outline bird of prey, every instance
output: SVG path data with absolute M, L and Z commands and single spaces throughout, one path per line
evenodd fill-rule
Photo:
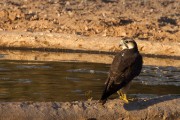
M 143 62 L 142 57 L 139 52 L 138 49 L 136 42 L 133 39 L 129 38 L 124 38 L 126 39 L 122 39 L 119 46 L 122 47 L 122 51 L 118 52 L 115 57 L 111 65 L 109 72 L 108 77 L 105 83 L 105 88 L 103 92 L 102 96 L 100 100 L 101 103 L 104 104 L 109 96 L 116 92 L 119 94 L 120 98 L 126 102 L 128 102 L 127 98 L 126 97 L 127 90 L 129 89 L 132 79 L 140 74 L 142 67 Z

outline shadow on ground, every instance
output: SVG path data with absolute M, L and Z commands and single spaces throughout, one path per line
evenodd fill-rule
M 127 104 L 123 104 L 125 105 L 123 106 L 125 110 L 130 111 L 136 110 L 140 110 L 148 108 L 150 106 L 163 102 L 175 99 L 180 98 L 180 95 L 166 95 L 164 96 L 159 97 L 155 98 L 154 98 L 147 100 L 141 100 L 137 102 L 131 102 Z

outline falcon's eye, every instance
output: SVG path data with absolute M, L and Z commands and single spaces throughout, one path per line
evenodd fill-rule
M 130 41 L 125 41 L 125 43 L 128 43 Z

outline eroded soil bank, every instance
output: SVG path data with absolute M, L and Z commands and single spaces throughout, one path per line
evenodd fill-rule
M 71 53 L 64 51 L 66 52 L 60 52 L 38 51 L 34 51 L 14 50 L 0 50 L 0 60 L 8 60 L 33 61 L 59 61 L 57 62 L 63 61 L 61 62 L 68 61 L 72 61 L 94 63 L 100 63 L 111 64 L 114 57 L 114 55 L 112 54 L 101 54 L 85 53 L 81 53 L 71 52 Z M 173 57 L 167 58 L 149 57 L 147 57 L 143 55 L 143 63 L 144 65 L 161 66 L 169 66 L 180 67 L 180 60 Z M 162 62 L 159 62 L 160 61 Z
M 162 96 L 157 98 L 144 100 L 139 100 L 135 102 L 131 102 L 128 104 L 122 103 L 124 102 L 118 99 L 112 100 L 110 100 L 103 106 L 96 101 L 90 101 L 92 102 L 85 101 L 81 102 L 64 102 L 66 103 L 58 102 L 17 102 L 5 103 L 1 102 L 0 105 L 0 119 L 5 120 L 53 120 L 51 119 L 58 120 L 123 120 L 138 120 L 142 119 L 147 120 L 176 120 L 180 119 L 180 97 L 178 96 Z
M 0 32 L 0 48 L 3 49 L 29 49 L 50 50 L 66 49 L 75 50 L 86 51 L 107 52 L 114 52 L 120 50 L 119 45 L 120 39 L 122 38 L 118 37 L 87 37 L 78 35 L 66 34 L 49 33 L 43 32 L 32 33 L 28 32 Z M 180 43 L 178 42 L 161 42 L 147 41 L 135 39 L 138 45 L 139 49 L 140 52 L 146 54 L 164 55 L 169 56 L 179 56 L 180 54 Z

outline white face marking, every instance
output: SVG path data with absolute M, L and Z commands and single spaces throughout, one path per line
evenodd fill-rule
M 134 43 L 130 40 L 121 40 L 120 45 L 122 49 L 122 50 L 127 49 L 133 49 L 135 47 Z
M 129 49 L 133 49 L 134 48 L 134 44 L 131 42 L 130 42 L 127 44 L 128 48 Z
M 128 49 L 124 44 L 122 47 L 123 51 L 124 49 Z

